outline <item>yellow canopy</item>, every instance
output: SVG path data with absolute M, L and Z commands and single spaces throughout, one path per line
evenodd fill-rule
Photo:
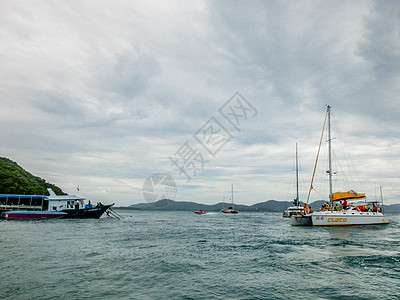
M 356 193 L 355 191 L 351 190 L 347 192 L 340 192 L 332 193 L 332 195 L 330 197 L 331 202 L 336 201 L 348 199 L 355 198 L 361 198 L 365 197 L 365 193 Z

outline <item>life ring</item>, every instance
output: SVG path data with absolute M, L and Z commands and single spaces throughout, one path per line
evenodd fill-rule
M 360 210 L 360 206 L 357 206 L 356 209 L 359 213 L 361 209 Z

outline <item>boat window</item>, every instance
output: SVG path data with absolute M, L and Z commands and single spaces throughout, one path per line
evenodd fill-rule
M 0 203 L 1 205 L 5 205 L 7 201 L 7 197 L 0 197 Z
M 43 204 L 42 208 L 43 210 L 47 210 L 48 208 L 48 203 L 49 201 L 45 199 L 43 200 Z

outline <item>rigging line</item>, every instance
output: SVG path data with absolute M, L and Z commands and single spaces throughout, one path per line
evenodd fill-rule
M 337 164 L 339 171 L 340 169 L 340 175 L 337 176 L 337 180 L 342 186 L 344 188 L 348 190 L 352 190 L 356 188 L 357 186 L 353 176 L 352 175 L 348 165 L 347 163 L 345 167 L 344 168 L 340 162 L 340 160 L 336 158 L 336 153 L 334 153 L 334 154 L 336 161 L 336 166 Z
M 317 200 L 323 200 L 324 196 L 325 198 L 326 192 L 324 192 L 326 191 L 322 192 L 318 190 L 314 189 L 315 192 L 318 197 L 322 199 L 318 199 L 317 197 Z
M 286 199 L 289 199 L 289 195 L 291 194 L 290 190 L 291 191 L 293 186 L 292 183 L 293 177 L 293 173 L 295 169 L 295 162 L 293 162 L 292 169 L 290 173 L 291 174 L 288 188 L 287 187 Z
M 348 150 L 347 152 L 344 146 L 345 146 L 344 140 L 339 128 L 336 124 L 336 119 L 334 123 L 335 131 L 339 137 L 340 143 L 337 144 L 341 146 L 340 147 L 341 153 L 343 154 L 345 163 L 345 169 L 340 162 L 341 160 L 337 157 L 336 152 L 334 153 L 335 157 L 335 163 L 340 167 L 341 171 L 341 177 L 343 178 L 342 183 L 347 188 L 349 188 L 349 183 L 351 184 L 350 189 L 355 187 L 356 185 L 351 170 L 352 170 L 349 164 L 349 159 L 351 162 L 351 159 L 348 154 Z
M 339 159 L 338 159 L 335 151 L 332 151 L 334 158 L 336 168 L 335 166 L 335 168 L 339 170 L 340 176 L 336 176 L 335 180 L 347 189 L 351 189 L 351 186 L 355 186 L 354 185 L 354 182 L 350 175 L 350 180 L 348 179 L 346 175 L 345 169 L 342 166 Z M 333 175 L 337 175 L 337 171 L 333 173 Z M 349 183 L 351 180 L 351 184 L 349 187 Z
M 315 173 L 314 181 L 313 185 L 313 189 L 316 193 L 315 192 L 316 196 L 321 196 L 321 193 L 325 195 L 329 194 L 329 187 L 326 183 L 327 177 L 327 173 L 325 172 L 327 169 L 327 164 L 328 160 L 326 157 L 328 154 L 327 147 L 321 147 L 320 154 L 319 152 L 319 157 L 325 159 L 319 159 L 319 163 Z M 311 194 L 310 196 L 310 202 L 311 200 Z
M 313 189 L 313 183 L 316 169 L 318 161 L 318 159 L 324 133 L 326 122 L 328 116 L 328 112 L 327 110 L 325 117 L 323 125 L 323 127 L 322 131 L 319 145 L 318 149 L 317 156 L 314 167 L 313 173 L 309 190 L 307 198 L 307 203 L 306 201 L 307 206 L 308 206 L 310 194 L 312 189 Z
M 355 164 L 353 160 L 346 144 L 344 141 L 343 136 L 340 129 L 334 116 L 333 115 L 334 121 L 335 131 L 338 133 L 342 150 L 345 157 L 347 167 L 349 171 L 349 175 L 351 178 L 351 182 L 352 180 L 353 187 L 356 187 L 355 181 L 359 181 L 358 182 L 359 187 L 360 186 L 362 190 L 366 190 L 365 189 L 362 183 Z M 356 180 L 352 176 L 355 175 L 356 179 Z M 354 173 L 350 171 L 354 169 Z M 351 165 L 349 163 L 350 161 Z
M 306 194 L 304 190 L 304 186 L 306 185 L 306 182 L 303 175 L 302 168 L 300 160 L 298 163 L 299 179 L 299 194 L 302 194 L 301 198 L 299 195 L 299 198 L 304 199 L 305 199 Z

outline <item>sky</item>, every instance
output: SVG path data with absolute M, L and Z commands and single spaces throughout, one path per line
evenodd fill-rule
M 339 185 L 343 164 L 335 165 L 334 190 L 357 189 L 375 200 L 382 185 L 385 203 L 400 203 L 399 175 L 400 171 L 400 6 L 398 1 L 100 1 L 0 1 L 0 156 L 13 160 L 31 173 L 57 185 L 70 194 L 81 194 L 94 202 L 113 203 L 123 206 L 155 200 L 167 190 L 174 200 L 212 204 L 229 199 L 233 183 L 235 203 L 252 204 L 269 200 L 292 200 L 295 196 L 294 174 L 296 142 L 298 146 L 301 201 L 306 199 L 317 152 L 327 104 L 332 107 L 332 123 L 340 130 L 338 135 L 332 135 L 333 149 L 339 149 L 339 134 L 343 140 L 360 187 Z M 327 175 L 323 172 L 316 179 L 311 199 L 327 199 L 328 192 L 316 184 L 326 185 Z M 323 138 L 322 148 L 327 149 L 327 138 Z M 321 157 L 317 166 L 326 168 Z

